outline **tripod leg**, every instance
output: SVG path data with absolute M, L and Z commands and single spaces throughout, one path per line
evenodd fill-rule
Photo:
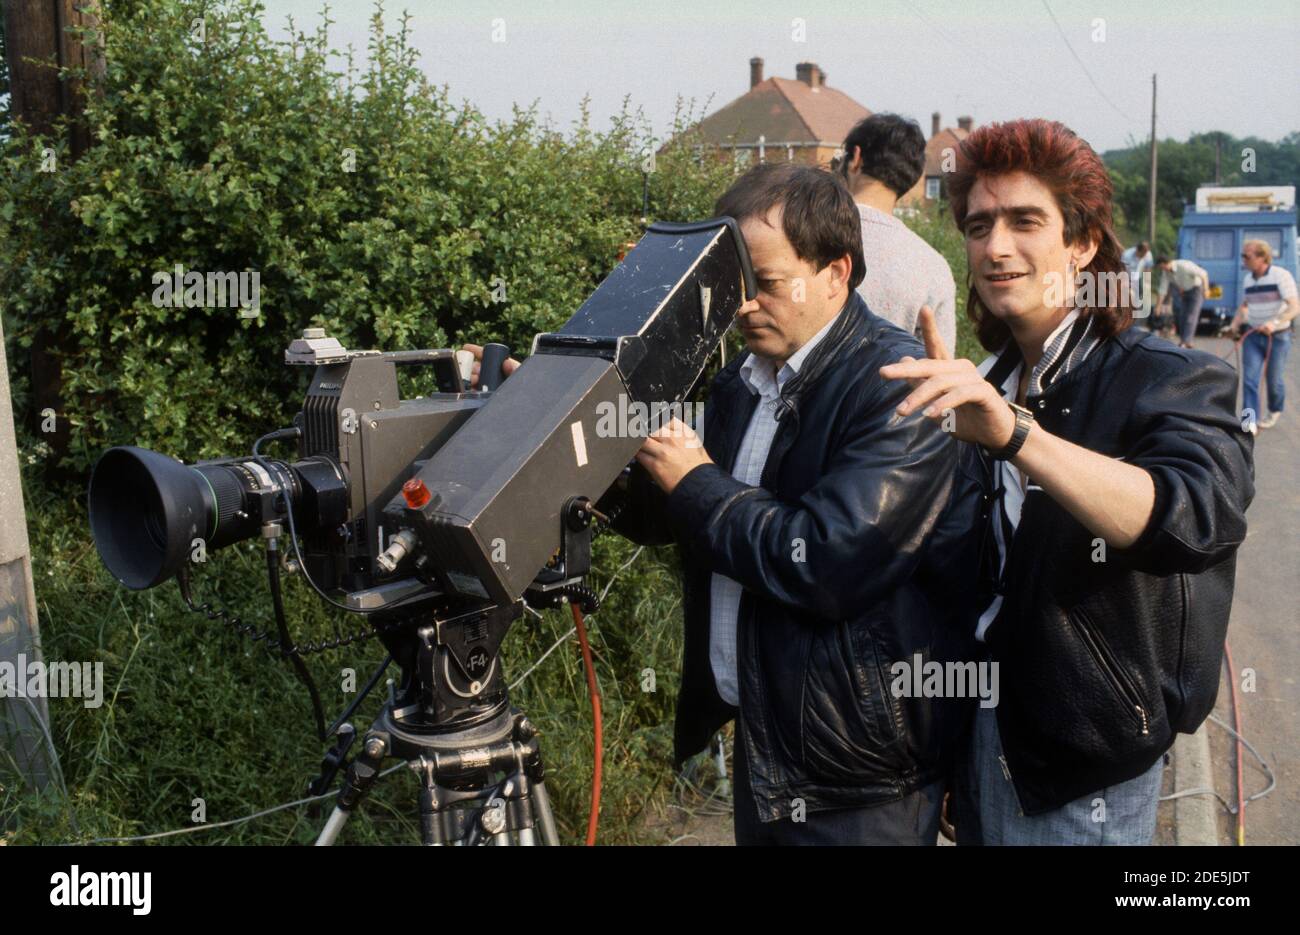
M 422 786 L 419 798 L 422 845 L 427 846 L 441 846 L 445 844 L 441 820 L 441 805 L 439 801 L 434 773 L 434 762 L 421 756 L 417 771 L 421 778 Z
M 711 747 L 719 777 L 718 794 L 725 796 L 730 794 L 730 784 L 727 772 L 724 741 L 721 732 L 714 736 Z
M 552 846 L 559 846 L 558 833 L 550 803 L 548 794 L 543 782 L 539 781 L 532 784 L 532 794 L 541 829 L 542 844 Z
M 344 783 L 339 793 L 336 806 L 316 843 L 320 846 L 332 846 L 347 819 L 377 779 L 388 748 L 384 736 L 372 731 L 367 737 L 362 752 L 348 767 Z
M 315 843 L 315 846 L 333 846 L 343 826 L 351 813 L 336 806 L 333 811 Z

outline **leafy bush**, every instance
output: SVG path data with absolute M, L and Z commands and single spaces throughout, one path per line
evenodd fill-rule
M 348 346 L 394 349 L 493 339 L 524 349 L 535 332 L 561 325 L 612 267 L 622 244 L 638 237 L 649 130 L 629 108 L 601 132 L 585 116 L 567 133 L 543 124 L 528 110 L 495 124 L 427 84 L 403 29 L 390 35 L 376 14 L 365 69 L 330 51 L 327 17 L 316 31 L 274 42 L 251 0 L 106 0 L 106 70 L 85 113 L 96 145 L 74 162 L 63 145 L 11 126 L 1 144 L 0 299 L 17 406 L 30 406 L 30 389 L 20 364 L 41 327 L 62 335 L 64 417 L 74 426 L 64 467 L 83 473 L 105 447 L 134 442 L 191 460 L 245 452 L 256 435 L 287 423 L 302 396 L 298 373 L 281 365 L 283 347 L 305 326 L 321 324 Z M 64 775 L 45 795 L 32 794 L 0 770 L 0 821 L 19 842 L 69 840 L 193 826 L 193 798 L 202 797 L 211 823 L 298 798 L 322 751 L 310 732 L 308 699 L 286 667 L 231 631 L 188 614 L 172 588 L 134 594 L 118 587 L 93 555 L 82 496 L 51 485 L 40 472 L 43 444 L 24 436 L 24 477 L 45 656 L 104 663 L 104 707 L 53 698 L 49 706 Z M 595 544 L 593 586 L 614 584 L 590 628 L 605 712 L 604 839 L 625 842 L 643 835 L 638 819 L 649 800 L 670 783 L 671 727 L 681 656 L 680 590 L 675 556 L 602 535 Z M 551 612 L 515 624 L 501 652 L 514 698 L 540 727 L 561 834 L 576 841 L 584 829 L 591 749 L 586 691 L 567 615 Z M 696 156 L 683 110 L 673 142 L 658 152 L 649 184 L 648 217 L 670 221 L 703 218 L 732 177 L 731 163 Z M 259 272 L 261 305 L 255 318 L 236 308 L 158 308 L 153 277 L 177 266 L 199 272 Z M 264 628 L 269 614 L 255 545 L 216 555 L 198 582 L 199 592 Z M 345 841 L 416 840 L 414 782 L 400 774 L 379 784 Z M 320 825 L 299 808 L 173 841 L 307 842 Z M 383 654 L 369 643 L 309 659 L 330 710 L 341 710 L 340 671 L 352 667 L 361 681 Z M 295 578 L 285 595 L 298 640 L 328 638 L 338 623 Z M 938 213 L 916 221 L 964 279 L 964 254 Z M 363 729 L 380 703 L 372 697 L 353 720 Z M 645 668 L 655 670 L 656 692 L 642 691 Z M 46 172 L 45 148 L 56 151 L 55 171 Z M 202 42 L 190 27 L 204 17 Z
M 15 129 L 0 153 L 1 300 L 10 360 L 18 365 L 42 326 L 63 334 L 64 410 L 74 429 L 66 466 L 81 472 L 110 444 L 137 443 L 189 459 L 243 453 L 257 433 L 287 423 L 302 395 L 296 374 L 280 364 L 283 348 L 306 325 L 323 325 L 348 346 L 402 348 L 492 339 L 525 348 L 534 332 L 559 326 L 612 268 L 622 244 L 639 236 L 644 157 L 653 145 L 644 123 L 627 110 L 602 132 L 584 118 L 568 133 L 540 123 L 531 111 L 492 125 L 470 107 L 456 108 L 422 76 L 404 30 L 388 35 L 376 14 L 364 71 L 330 53 L 328 23 L 279 43 L 267 35 L 254 2 L 178 0 L 110 3 L 105 34 L 107 68 L 85 111 L 96 145 L 74 162 L 62 144 Z M 51 700 L 66 795 L 26 796 L 14 782 L 0 782 L 0 813 L 24 840 L 62 840 L 191 826 L 191 796 L 205 796 L 211 822 L 297 797 L 321 750 L 310 734 L 307 699 L 285 667 L 231 632 L 187 614 L 172 589 L 136 594 L 119 589 L 93 556 L 81 497 L 47 485 L 39 473 L 43 443 L 23 437 L 25 481 L 46 657 L 104 662 L 108 696 L 100 709 Z M 680 643 L 679 597 L 672 554 L 648 552 L 627 568 L 590 627 L 606 709 L 605 834 L 626 841 L 651 789 L 666 777 Z M 589 713 L 572 637 L 512 693 L 542 729 L 560 830 L 571 840 L 582 833 L 590 752 Z M 707 216 L 731 169 L 694 155 L 686 133 L 656 156 L 647 211 L 652 219 L 686 220 Z M 179 265 L 190 271 L 259 271 L 260 314 L 246 319 L 238 308 L 158 308 L 153 277 Z M 266 597 L 254 555 L 236 548 L 214 559 L 200 586 L 244 618 L 266 624 Z M 349 840 L 413 840 L 415 807 L 411 785 L 394 776 L 369 813 L 401 826 L 354 822 Z M 510 679 L 520 677 L 572 624 L 561 614 L 515 625 L 502 652 Z M 315 824 L 296 810 L 203 835 L 203 840 L 310 840 Z M 365 675 L 381 658 L 375 643 L 309 659 L 334 711 L 348 700 L 337 691 L 341 666 Z M 298 639 L 328 637 L 337 624 L 292 580 L 287 598 Z M 592 582 L 601 588 L 634 552 L 627 542 L 601 537 Z M 14 366 L 15 404 L 30 405 L 26 374 Z M 656 693 L 641 691 L 643 668 L 658 672 Z M 44 172 L 46 147 L 56 150 L 56 171 Z M 201 44 L 190 26 L 205 16 Z M 364 727 L 378 699 L 355 718 Z
M 490 337 L 525 347 L 534 333 L 561 324 L 612 268 L 621 244 L 638 236 L 642 189 L 641 155 L 650 145 L 647 129 L 626 109 L 606 132 L 593 131 L 585 117 L 570 135 L 539 123 L 533 112 L 519 111 L 511 121 L 491 124 L 471 108 L 456 108 L 421 73 L 404 29 L 387 35 L 376 13 L 364 73 L 330 53 L 327 18 L 314 33 L 274 42 L 263 29 L 260 6 L 247 0 L 108 3 L 106 71 L 85 112 L 96 145 L 73 163 L 64 147 L 19 132 L 4 146 L 0 230 L 7 248 L 0 262 L 0 289 L 12 359 L 21 361 L 41 325 L 63 334 L 64 412 L 74 431 L 70 466 L 84 470 L 105 447 L 128 440 L 188 457 L 243 451 L 254 432 L 283 424 L 301 387 L 280 362 L 283 347 L 307 325 L 322 325 L 350 347 L 408 348 Z M 678 144 L 659 155 L 649 189 L 651 217 L 678 221 L 706 215 L 729 172 Z M 159 308 L 153 302 L 155 273 L 169 273 L 177 266 L 200 272 L 259 272 L 260 314 L 246 318 L 240 308 Z M 55 172 L 41 156 L 47 145 L 57 150 Z M 202 43 L 190 26 L 204 17 Z M 26 388 L 20 380 L 14 394 L 22 406 Z

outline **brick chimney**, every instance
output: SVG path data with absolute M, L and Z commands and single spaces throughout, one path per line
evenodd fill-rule
M 931 139 L 939 134 L 941 126 L 941 114 L 938 112 L 932 112 L 932 122 Z
M 750 70 L 750 89 L 763 81 L 763 70 L 764 60 L 760 57 L 754 57 L 749 60 Z
M 962 131 L 970 132 L 973 124 L 973 118 L 970 116 L 962 116 L 958 118 L 958 126 Z
M 816 89 L 820 87 L 824 81 L 825 75 L 815 63 L 807 62 L 796 64 L 796 76 L 798 80 L 806 84 L 811 88 Z

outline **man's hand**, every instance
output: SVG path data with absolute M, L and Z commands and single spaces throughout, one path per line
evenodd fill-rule
M 671 494 L 681 480 L 692 470 L 700 465 L 713 463 L 705 450 L 701 439 L 693 430 L 678 418 L 673 419 L 648 436 L 636 456 L 636 460 L 644 467 L 658 486 L 667 494 Z
M 482 345 L 467 343 L 462 346 L 462 350 L 470 352 L 474 358 L 475 362 L 472 368 L 471 389 L 477 389 L 479 382 L 479 376 L 483 350 Z M 513 358 L 508 358 L 502 366 L 503 375 L 508 376 L 519 367 L 521 362 Z
M 884 379 L 906 379 L 915 390 L 896 408 L 897 417 L 904 417 L 921 407 L 925 416 L 940 423 L 960 440 L 975 443 L 995 451 L 1007 446 L 1015 430 L 1015 416 L 1000 393 L 978 373 L 975 365 L 967 359 L 952 359 L 942 341 L 931 309 L 924 305 L 918 318 L 928 357 L 922 360 L 904 356 L 900 362 L 882 367 L 879 372 Z
M 1269 320 L 1260 325 L 1256 328 L 1257 332 L 1267 335 L 1273 334 L 1275 330 L 1275 324 L 1273 320 Z

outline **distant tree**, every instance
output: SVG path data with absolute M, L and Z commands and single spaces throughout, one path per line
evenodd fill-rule
M 1237 138 L 1220 130 L 1193 135 L 1186 141 L 1166 140 L 1159 143 L 1156 251 L 1173 250 L 1185 205 L 1194 202 L 1197 188 L 1213 182 L 1215 175 L 1215 142 L 1219 141 L 1221 184 L 1229 186 L 1252 185 L 1300 185 L 1300 131 L 1293 132 L 1276 143 L 1254 137 Z M 1126 240 L 1144 239 L 1147 234 L 1149 151 L 1146 144 L 1137 144 L 1128 148 L 1109 151 L 1103 154 L 1114 184 L 1117 225 Z

